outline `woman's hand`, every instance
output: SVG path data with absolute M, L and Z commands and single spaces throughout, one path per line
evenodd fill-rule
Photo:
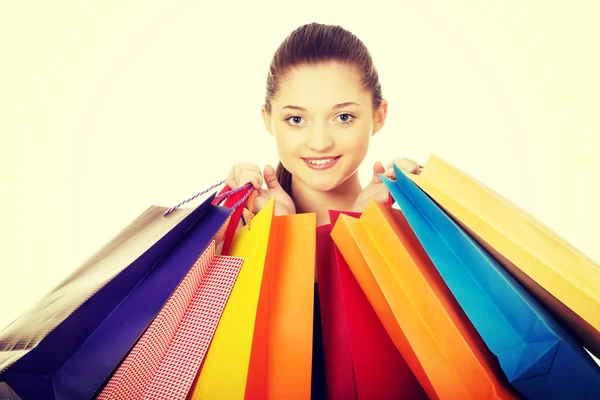
M 395 164 L 403 171 L 413 174 L 420 174 L 421 170 L 419 165 L 415 161 L 404 158 L 396 158 L 389 164 L 386 170 L 380 162 L 376 162 L 373 168 L 373 177 L 370 183 L 364 188 L 355 201 L 353 209 L 354 212 L 363 212 L 371 200 L 382 203 L 386 203 L 388 199 L 389 193 L 386 187 L 379 176 L 381 174 L 389 178 L 395 179 L 393 164 Z
M 253 208 L 252 212 L 256 214 L 273 198 L 275 198 L 275 215 L 295 214 L 296 210 L 293 200 L 284 190 L 278 182 L 275 169 L 271 165 L 266 165 L 262 174 L 258 165 L 249 163 L 241 163 L 233 166 L 224 183 L 231 189 L 235 189 L 244 185 L 250 182 L 257 191 L 253 204 Z M 266 189 L 263 188 L 263 181 L 266 185 Z

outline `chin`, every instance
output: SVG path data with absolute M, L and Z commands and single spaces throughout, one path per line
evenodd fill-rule
M 310 182 L 307 185 L 312 189 L 316 191 L 323 192 L 328 192 L 333 190 L 340 186 L 341 182 L 332 183 Z
M 344 178 L 339 175 L 339 173 L 333 173 L 331 174 L 323 174 L 322 176 L 316 177 L 310 173 L 308 177 L 307 174 L 298 174 L 297 177 L 303 184 L 307 186 L 313 190 L 321 192 L 326 192 L 331 191 L 337 188 L 345 182 L 348 177 Z

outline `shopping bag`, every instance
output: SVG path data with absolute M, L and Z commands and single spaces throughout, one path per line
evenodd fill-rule
M 360 285 L 398 349 L 430 398 L 435 399 L 451 398 L 470 399 L 509 399 L 518 398 L 517 394 L 506 380 L 494 357 L 489 351 L 439 275 L 400 211 L 372 201 L 359 219 L 341 215 L 332 231 L 332 237 L 343 255 Z
M 144 331 L 181 280 L 231 213 L 231 209 L 210 205 L 215 195 L 191 211 L 179 209 L 167 218 L 163 217 L 164 207 L 152 207 L 128 227 L 116 238 L 35 307 L 1 333 L 3 379 L 21 399 L 89 399 L 101 386 Z
M 250 356 L 260 293 L 274 213 L 274 198 L 253 218 L 251 227 L 246 226 L 236 231 L 231 246 L 225 255 L 242 258 L 244 261 L 237 279 L 224 310 L 200 370 L 188 395 L 192 399 L 216 399 L 220 398 L 243 399 L 250 360 Z
M 277 216 L 273 218 L 272 227 L 263 279 L 261 287 L 245 392 L 245 399 L 295 399 L 302 400 L 311 398 L 311 378 L 313 331 L 313 314 L 315 270 L 316 214 L 312 213 Z M 228 393 L 227 386 L 221 393 Z
M 116 399 L 163 399 L 167 400 L 185 398 L 189 391 L 202 362 L 232 288 L 239 273 L 243 260 L 239 258 L 219 255 L 215 255 L 215 242 L 213 241 L 196 262 L 122 363 L 97 398 L 99 400 Z
M 245 261 L 201 370 L 194 390 L 189 397 L 194 399 L 224 396 L 228 398 L 253 399 L 310 398 L 311 378 L 314 270 L 316 217 L 313 213 L 273 217 L 274 199 L 253 218 L 251 232 L 246 232 L 245 228 L 237 233 L 231 247 L 231 255 L 243 257 Z M 265 218 L 270 215 L 269 226 L 259 226 L 259 218 Z M 248 256 L 246 252 L 252 245 L 251 240 L 260 241 Z
M 333 221 L 332 224 L 319 226 L 316 231 L 316 259 L 319 303 L 321 320 L 321 329 L 326 381 L 326 387 L 329 399 L 333 400 L 342 399 L 357 399 L 355 380 L 348 324 L 346 318 L 342 289 L 336 264 L 335 246 L 330 236 Z M 358 213 L 353 213 L 352 216 L 358 216 Z
M 414 182 L 439 205 L 492 255 L 524 286 L 570 330 L 582 344 L 596 356 L 600 358 L 600 266 L 519 207 L 465 173 L 435 155 L 431 155 L 421 175 L 413 178 Z
M 330 211 L 330 224 L 317 227 L 318 256 L 317 261 L 317 272 L 323 319 L 323 332 L 328 392 L 328 399 L 362 399 L 395 398 L 427 399 L 427 396 L 403 358 L 394 345 L 340 252 L 336 247 L 330 235 L 340 214 L 338 211 Z M 359 217 L 360 213 L 342 213 L 354 217 Z
M 325 389 L 330 399 L 353 399 L 358 397 L 350 343 L 349 328 L 345 311 L 341 283 L 336 265 L 337 261 L 336 255 L 337 251 L 330 236 L 334 221 L 339 216 L 339 212 L 333 210 L 330 214 L 330 224 L 319 226 L 317 230 L 317 258 L 318 294 L 319 303 L 316 310 L 320 315 L 320 323 L 317 327 L 322 335 L 316 339 L 322 339 L 320 343 L 315 344 L 323 347 L 323 363 L 320 359 L 316 362 L 325 365 L 325 382 L 313 382 L 316 397 Z M 358 217 L 361 213 L 344 212 L 348 215 Z M 388 194 L 388 203 L 391 207 L 393 200 L 391 194 Z M 322 388 L 317 386 L 327 386 Z
M 383 177 L 384 183 L 398 204 L 417 237 L 456 299 L 487 345 L 497 358 L 504 372 L 513 386 L 529 399 L 564 398 L 591 398 L 593 394 L 600 395 L 600 368 L 583 348 L 508 272 L 399 169 L 394 165 L 396 181 Z

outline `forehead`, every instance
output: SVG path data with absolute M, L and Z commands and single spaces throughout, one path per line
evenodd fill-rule
M 356 70 L 345 64 L 331 62 L 324 64 L 299 66 L 288 71 L 280 80 L 277 93 L 272 101 L 282 105 L 294 105 L 309 109 L 314 108 L 330 108 L 332 105 L 350 101 L 356 102 L 362 105 L 370 101 L 370 93 L 364 90 L 360 80 L 360 75 Z

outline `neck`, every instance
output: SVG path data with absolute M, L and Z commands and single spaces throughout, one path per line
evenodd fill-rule
M 321 192 L 314 190 L 292 177 L 292 192 L 296 209 L 298 213 L 316 213 L 318 226 L 324 225 L 330 223 L 329 214 L 329 210 L 344 211 L 352 211 L 353 206 L 356 199 L 362 190 L 358 174 L 359 173 L 355 173 L 338 187 L 330 191 L 325 192 Z

